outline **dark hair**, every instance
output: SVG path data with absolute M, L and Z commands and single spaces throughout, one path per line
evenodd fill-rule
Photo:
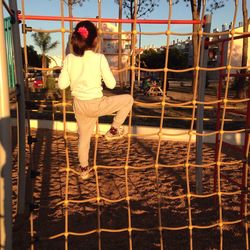
M 73 33 L 72 32 L 71 42 L 73 49 L 74 54 L 78 56 L 83 56 L 86 49 L 92 49 L 94 46 L 94 41 L 97 36 L 97 29 L 95 25 L 92 22 L 88 21 L 82 21 L 77 24 Z M 80 32 L 83 27 L 86 29 L 84 35 Z

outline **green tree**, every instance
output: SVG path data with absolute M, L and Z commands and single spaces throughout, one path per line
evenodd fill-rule
M 139 18 L 146 15 L 150 13 L 154 10 L 154 8 L 159 6 L 159 0 L 137 0 L 137 18 Z M 132 19 L 134 18 L 135 12 L 135 0 L 123 0 L 122 2 L 122 6 L 124 10 L 124 12 L 127 18 Z M 119 4 L 121 2 L 118 0 L 115 1 Z
M 139 18 L 143 17 L 143 16 L 147 15 L 152 12 L 155 8 L 159 6 L 159 0 L 137 0 L 137 11 L 135 14 L 135 0 L 115 0 L 120 6 L 122 3 L 122 7 L 126 17 L 130 19 Z M 133 24 L 131 24 L 131 32 L 133 29 Z M 131 43 L 132 45 L 132 42 Z
M 87 0 L 64 0 L 65 3 L 69 6 L 77 5 L 78 4 L 80 6 L 84 5 L 82 4 Z
M 147 68 L 154 69 L 164 68 L 165 67 L 165 63 L 166 49 L 164 49 L 156 51 L 153 49 L 148 49 L 150 50 L 145 50 L 141 56 L 141 59 L 145 64 Z M 177 48 L 170 48 L 169 51 L 168 68 L 175 69 L 182 69 L 187 67 L 188 62 L 188 58 L 187 54 L 184 54 L 183 51 Z
M 176 48 L 170 48 L 169 50 L 168 67 L 169 68 L 176 69 L 180 69 L 187 68 L 188 66 L 188 54 L 185 54 L 183 51 L 183 50 Z
M 139 18 L 140 18 L 152 12 L 155 8 L 159 6 L 159 0 L 137 0 L 135 3 L 135 0 L 115 0 L 116 3 L 119 4 L 120 8 L 119 9 L 119 17 L 120 19 L 122 15 L 121 10 L 121 5 L 122 7 L 122 8 L 126 17 L 130 19 Z M 119 36 L 119 52 L 121 52 L 121 36 Z M 131 47 L 132 49 L 133 41 L 133 35 L 131 35 Z M 133 30 L 133 25 L 131 22 L 131 33 Z M 119 57 L 118 62 L 119 60 L 118 64 L 121 65 L 120 60 L 121 60 Z M 121 23 L 119 26 L 119 31 L 121 31 Z M 130 62 L 132 65 L 132 57 L 131 55 Z M 135 11 L 135 4 L 137 3 L 136 10 L 136 14 Z M 132 75 L 130 73 L 130 84 Z
M 76 5 L 82 6 L 83 4 L 86 0 L 64 0 L 64 1 L 68 6 L 69 17 L 73 17 L 73 6 Z M 73 30 L 73 23 L 74 22 L 70 21 L 70 32 L 74 31 Z
M 38 68 L 42 67 L 41 58 L 41 54 L 40 56 L 34 48 L 34 46 L 30 45 L 31 46 L 27 46 L 27 50 L 28 62 L 29 66 L 36 67 L 40 67 Z M 24 48 L 22 48 L 22 58 L 23 64 L 25 63 L 24 56 Z
M 40 48 L 42 54 L 42 58 L 41 63 L 42 61 L 42 67 L 45 68 L 47 67 L 48 61 L 46 58 L 46 54 L 51 50 L 57 47 L 59 43 L 58 41 L 52 42 L 51 39 L 50 33 L 42 32 L 36 32 L 38 33 L 33 33 L 32 36 L 36 45 Z M 46 73 L 47 72 L 43 71 L 43 81 L 45 84 L 46 80 Z
M 145 50 L 141 55 L 141 60 L 146 67 L 146 68 L 155 69 L 164 68 L 165 59 L 165 55 L 164 51 L 156 51 L 153 49 L 147 49 L 149 50 Z
M 73 17 L 73 12 L 72 14 L 73 6 L 76 5 L 82 6 L 85 1 L 88 1 L 86 0 L 63 0 L 66 5 L 67 3 L 68 7 L 69 17 Z M 73 23 L 74 22 L 70 21 L 70 31 L 74 30 L 73 29 Z

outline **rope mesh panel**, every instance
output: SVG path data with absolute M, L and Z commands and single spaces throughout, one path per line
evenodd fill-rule
M 135 115 L 131 111 L 128 120 L 128 132 L 126 146 L 126 155 L 124 164 L 113 166 L 99 165 L 97 160 L 98 156 L 98 149 L 100 133 L 98 123 L 94 135 L 95 138 L 93 154 L 93 172 L 95 176 L 95 188 L 96 196 L 91 198 L 83 199 L 73 199 L 69 198 L 70 188 L 70 174 L 81 175 L 70 163 L 70 140 L 68 139 L 66 117 L 66 107 L 69 105 L 66 99 L 65 91 L 63 91 L 63 98 L 62 103 L 53 103 L 53 107 L 61 106 L 63 110 L 64 137 L 66 166 L 63 169 L 65 176 L 65 189 L 64 198 L 54 206 L 60 210 L 63 206 L 64 220 L 64 231 L 50 236 L 43 240 L 51 240 L 64 237 L 64 245 L 65 249 L 69 249 L 69 236 L 81 237 L 96 234 L 98 238 L 98 249 L 101 249 L 103 244 L 102 237 L 104 233 L 127 233 L 128 249 L 134 249 L 133 242 L 134 232 L 142 232 L 157 231 L 159 236 L 159 248 L 163 250 L 168 243 L 164 236 L 164 232 L 179 231 L 187 231 L 189 236 L 189 248 L 193 250 L 194 246 L 193 234 L 195 229 L 199 229 L 204 230 L 214 228 L 219 229 L 219 241 L 220 249 L 223 249 L 224 229 L 227 226 L 239 224 L 243 224 L 245 229 L 245 248 L 249 249 L 248 237 L 247 204 L 247 193 L 242 193 L 241 189 L 234 191 L 223 191 L 221 177 L 221 169 L 226 172 L 226 168 L 231 169 L 230 166 L 243 165 L 245 178 L 243 180 L 243 188 L 247 191 L 248 162 L 243 159 L 223 162 L 222 153 L 223 139 L 226 134 L 246 133 L 246 140 L 244 152 L 247 160 L 249 151 L 249 136 L 245 129 L 231 130 L 224 131 L 225 122 L 229 120 L 225 116 L 230 110 L 237 109 L 233 104 L 241 102 L 249 103 L 249 97 L 239 100 L 230 100 L 228 96 L 230 79 L 230 73 L 232 69 L 241 69 L 250 67 L 240 67 L 231 65 L 233 44 L 235 34 L 245 34 L 234 31 L 237 10 L 239 1 L 235 1 L 235 9 L 232 30 L 227 32 L 219 32 L 215 34 L 203 32 L 202 23 L 198 24 L 199 28 L 196 34 L 198 37 L 198 52 L 197 64 L 190 68 L 178 70 L 168 68 L 168 60 L 170 41 L 170 36 L 174 35 L 187 36 L 195 33 L 179 33 L 171 31 L 172 17 L 172 1 L 169 1 L 169 9 L 167 27 L 166 32 L 137 32 L 137 21 L 136 16 L 134 19 L 131 32 L 103 32 L 101 24 L 102 17 L 100 9 L 101 1 L 98 1 L 99 5 L 99 10 L 98 23 L 100 35 L 107 34 L 130 34 L 132 43 L 131 65 L 113 71 L 118 73 L 130 70 L 131 74 L 131 95 L 134 95 L 135 83 L 135 74 L 136 70 L 147 72 L 164 72 L 163 87 L 163 94 L 161 102 L 150 102 L 135 101 L 135 107 L 142 107 L 150 109 L 159 108 L 160 112 L 158 117 L 160 121 L 158 131 L 154 133 L 143 134 L 137 133 L 133 133 L 132 126 L 132 119 Z M 140 227 L 134 226 L 132 216 L 132 203 L 135 199 L 130 193 L 130 172 L 135 171 L 150 170 L 154 170 L 156 190 L 156 197 L 158 205 L 157 210 L 157 217 L 158 225 L 155 227 Z M 136 35 L 162 35 L 166 35 L 166 51 L 165 64 L 164 68 L 158 69 L 148 69 L 136 66 Z M 227 65 L 212 68 L 200 67 L 200 55 L 202 40 L 204 35 L 213 36 L 227 35 L 231 34 L 231 40 Z M 227 70 L 224 96 L 214 101 L 197 102 L 197 96 L 199 73 L 202 71 L 221 71 Z M 193 84 L 193 95 L 192 100 L 178 103 L 168 102 L 166 96 L 167 90 L 168 72 L 182 73 L 180 72 L 195 72 L 195 78 Z M 74 232 L 69 227 L 69 213 L 71 205 L 82 204 L 96 204 L 97 210 L 96 216 L 97 222 L 96 228 L 82 232 Z M 219 136 L 218 147 L 218 152 L 214 161 L 200 165 L 195 164 L 191 161 L 192 147 L 192 140 L 195 135 L 206 137 L 215 135 Z M 165 136 L 177 137 L 188 136 L 188 141 L 186 147 L 186 157 L 182 164 L 162 164 L 160 160 L 160 155 L 163 148 L 162 144 Z M 134 166 L 130 160 L 133 153 L 131 149 L 133 140 L 141 137 L 150 137 L 153 136 L 158 136 L 155 158 L 153 164 Z M 106 171 L 117 170 L 124 170 L 125 196 L 115 199 L 110 199 L 102 195 L 101 190 L 100 172 L 104 170 Z M 206 109 L 213 109 L 214 105 L 218 105 L 222 114 L 220 118 L 220 128 L 216 131 L 198 134 L 195 130 L 196 112 L 198 104 L 203 104 Z M 218 213 L 217 222 L 208 225 L 196 224 L 193 223 L 194 216 L 191 210 L 195 209 L 193 203 L 194 198 L 205 199 L 212 197 L 217 200 L 218 208 Z M 191 191 L 191 170 L 195 168 L 201 168 L 205 170 L 215 169 L 217 179 L 217 188 L 213 193 L 205 194 L 196 194 Z M 187 132 L 182 132 L 173 134 L 164 132 L 164 119 L 168 118 L 167 113 L 167 109 L 172 107 L 179 108 L 187 108 L 191 109 L 190 126 Z M 110 205 L 119 203 L 126 204 L 127 222 L 127 226 L 115 229 L 107 228 L 102 227 L 102 207 L 105 202 Z M 178 195 L 166 195 L 161 192 L 162 184 L 161 171 L 165 169 L 176 170 L 185 170 L 185 193 Z M 163 207 L 164 202 L 177 201 L 186 203 L 187 217 L 187 225 L 175 227 L 165 226 L 164 222 Z M 230 221 L 223 220 L 223 197 L 231 197 L 243 194 L 244 206 L 242 219 L 238 219 Z M 64 3 L 65 2 L 61 1 L 61 29 L 49 30 L 33 29 L 33 31 L 56 32 L 62 32 L 62 57 L 64 60 L 65 47 L 64 34 L 69 31 L 65 28 Z M 28 63 L 27 52 L 25 52 L 25 64 L 26 73 L 30 70 L 51 71 L 56 69 L 28 67 Z M 31 215 L 31 233 L 34 237 L 34 230 L 33 219 Z M 201 20 L 204 20 L 205 1 L 203 1 L 203 11 Z M 26 35 L 24 32 L 24 46 L 26 46 Z M 24 16 L 24 0 L 22 0 L 23 10 Z M 25 15 L 22 20 L 25 25 Z M 151 117 L 142 115 L 138 117 Z M 135 3 L 135 14 L 137 6 Z M 99 52 L 101 47 L 99 44 Z

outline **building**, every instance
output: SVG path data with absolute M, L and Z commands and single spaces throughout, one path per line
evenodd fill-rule
M 231 65 L 234 66 L 241 66 L 242 55 L 243 39 L 237 39 L 239 40 L 234 40 L 232 50 L 232 56 Z M 247 59 L 248 57 L 247 66 L 250 66 L 250 37 L 248 37 L 248 52 Z M 235 32 L 243 32 L 243 26 L 241 22 L 240 22 L 238 27 L 236 29 L 235 27 Z M 248 22 L 249 23 L 248 27 L 248 31 L 250 31 L 250 18 Z M 231 48 L 230 47 L 230 41 L 228 44 L 228 48 Z M 237 34 L 234 36 L 238 36 L 242 34 Z M 228 56 L 229 54 L 229 49 L 228 50 Z M 235 70 L 234 70 L 232 71 L 237 71 Z M 230 35 L 229 37 L 231 37 Z
M 225 34 L 227 35 L 222 35 L 210 37 L 210 41 L 211 41 L 215 42 L 209 46 L 208 57 L 208 67 L 212 67 L 210 68 L 224 66 L 229 64 L 228 60 L 230 52 L 231 46 L 231 41 L 225 41 L 224 43 L 220 42 L 216 43 L 216 39 L 217 40 L 221 40 L 231 38 L 231 34 Z M 241 39 L 236 39 L 233 41 L 232 50 L 231 63 L 230 61 L 231 66 L 241 66 L 242 55 L 243 39 L 244 38 L 239 38 Z M 218 80 L 220 72 L 218 71 L 213 71 L 209 72 L 208 70 L 207 75 L 207 80 Z M 236 33 L 235 33 L 234 37 L 240 36 L 243 34 L 237 34 L 237 32 L 242 33 L 243 31 L 243 27 L 241 21 L 238 26 L 234 29 Z M 221 32 L 227 31 L 225 32 L 231 31 L 232 24 L 230 24 L 227 28 L 227 24 L 223 24 L 221 30 Z M 248 59 L 247 66 L 249 66 L 250 64 L 250 40 L 248 37 Z M 233 74 L 237 72 L 237 70 L 232 68 L 229 72 Z M 216 29 L 213 30 L 213 34 L 214 33 L 220 32 L 220 30 L 216 28 Z M 248 29 L 250 30 L 250 23 Z
M 118 84 L 124 86 L 129 81 L 130 77 L 130 72 L 131 71 L 127 70 L 120 72 L 116 71 L 120 68 L 121 69 L 127 68 L 126 67 L 130 66 L 129 59 L 130 61 L 131 42 L 131 38 L 130 34 L 123 34 L 119 37 L 118 32 L 119 26 L 111 23 L 103 23 L 102 26 L 102 32 L 104 32 L 102 36 L 101 49 L 102 52 L 106 57 L 112 70 L 113 70 L 114 75 Z M 122 38 L 121 39 L 121 54 L 119 55 L 119 38 Z M 119 65 L 119 56 L 120 56 L 120 61 L 121 65 Z

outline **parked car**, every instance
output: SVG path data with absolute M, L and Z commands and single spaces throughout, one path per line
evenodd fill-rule
M 34 84 L 32 85 L 36 88 L 42 88 L 43 87 L 43 83 L 42 76 L 37 76 L 39 77 L 35 77 Z

